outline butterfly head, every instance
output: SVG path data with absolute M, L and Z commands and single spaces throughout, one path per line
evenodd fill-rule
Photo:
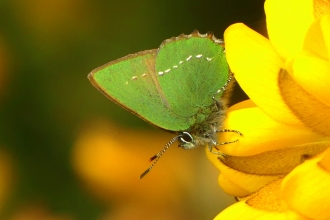
M 192 149 L 196 147 L 195 139 L 193 135 L 191 133 L 187 132 L 182 132 L 179 136 L 179 147 L 182 147 L 184 149 Z

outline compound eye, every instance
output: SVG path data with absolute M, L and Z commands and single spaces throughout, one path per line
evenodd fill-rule
M 189 134 L 191 133 L 186 132 L 182 132 L 182 134 L 180 138 L 181 141 L 185 143 L 191 143 L 193 141 L 193 137 Z

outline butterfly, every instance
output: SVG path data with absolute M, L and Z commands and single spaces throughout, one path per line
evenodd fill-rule
M 124 108 L 130 111 L 146 121 L 160 128 L 176 134 L 156 155 L 149 159 L 154 163 L 139 177 L 141 178 L 148 173 L 163 154 L 175 141 L 179 141 L 179 146 L 185 149 L 192 149 L 198 146 L 208 145 L 211 152 L 218 153 L 212 149 L 219 145 L 231 143 L 238 140 L 218 143 L 218 132 L 235 132 L 241 135 L 238 130 L 222 129 L 225 118 L 227 107 L 227 100 L 230 95 L 234 79 L 226 60 L 224 42 L 218 39 L 212 33 L 202 34 L 195 30 L 192 34 L 175 37 L 163 41 L 158 49 L 148 50 L 128 55 L 108 63 L 93 70 L 88 76 L 92 84 L 107 97 Z

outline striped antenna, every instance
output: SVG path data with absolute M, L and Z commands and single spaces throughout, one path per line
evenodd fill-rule
M 175 137 L 166 144 L 157 154 L 150 158 L 150 162 L 153 161 L 153 162 L 149 168 L 140 175 L 140 179 L 141 179 L 152 169 L 159 159 L 172 144 L 180 137 L 182 136 L 180 135 L 179 135 Z

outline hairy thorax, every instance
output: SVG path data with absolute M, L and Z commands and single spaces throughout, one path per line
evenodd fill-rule
M 182 137 L 179 140 L 180 144 L 178 145 L 184 149 L 192 149 L 199 146 L 203 146 L 208 144 L 211 150 L 217 143 L 218 137 L 217 132 L 222 126 L 225 118 L 226 106 L 222 101 L 216 101 L 213 105 L 206 108 L 201 108 L 199 112 L 196 115 L 196 122 L 187 130 L 181 133 Z M 205 117 L 206 114 L 209 117 Z

